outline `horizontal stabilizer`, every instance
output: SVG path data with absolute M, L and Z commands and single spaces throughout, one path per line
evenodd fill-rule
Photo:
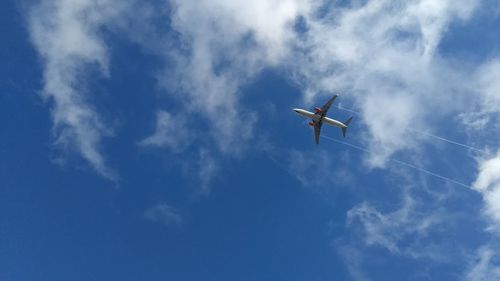
M 353 117 L 351 117 L 343 123 L 347 126 L 349 126 L 350 122 L 351 122 Z

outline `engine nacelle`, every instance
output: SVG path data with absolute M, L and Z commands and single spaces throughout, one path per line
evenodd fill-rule
M 309 126 L 314 127 L 314 122 L 309 122 L 309 124 L 308 122 Z
M 322 109 L 317 107 L 316 106 L 314 110 L 315 112 L 315 113 L 319 114 L 317 113 L 322 113 Z

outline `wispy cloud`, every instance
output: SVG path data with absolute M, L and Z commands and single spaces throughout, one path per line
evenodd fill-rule
M 186 159 L 181 164 L 183 167 L 183 172 L 185 176 L 195 188 L 195 195 L 200 196 L 205 196 L 210 194 L 211 188 L 212 183 L 215 178 L 220 170 L 220 166 L 219 159 L 215 157 L 213 151 L 209 150 L 205 148 L 200 148 Z
M 348 211 L 346 221 L 346 234 L 334 244 L 336 249 L 346 264 L 354 280 L 368 280 L 374 272 L 373 259 L 377 259 L 377 268 L 385 266 L 394 267 L 396 262 L 410 263 L 427 272 L 412 272 L 407 278 L 415 277 L 422 273 L 427 279 L 451 265 L 459 270 L 449 271 L 445 273 L 454 279 L 463 273 L 463 269 L 473 248 L 468 240 L 464 241 L 454 233 L 463 231 L 461 224 L 466 224 L 465 228 L 473 227 L 469 220 L 473 220 L 470 214 L 450 212 L 445 203 L 449 198 L 444 200 L 422 192 L 421 188 L 416 185 L 403 187 L 401 203 L 397 207 L 385 200 L 371 203 L 365 200 Z
M 363 270 L 363 263 L 364 259 L 362 251 L 354 247 L 347 245 L 338 245 L 338 252 L 343 258 L 350 275 L 356 281 L 367 281 L 371 280 L 366 274 Z
M 73 148 L 93 166 L 95 170 L 103 176 L 112 180 L 118 180 L 118 174 L 108 167 L 100 147 L 103 138 L 112 135 L 112 130 L 104 124 L 95 108 L 90 104 L 85 80 L 96 78 L 86 76 L 87 71 L 92 72 L 98 72 L 105 77 L 109 76 L 108 65 L 109 58 L 107 47 L 100 35 L 101 28 L 109 22 L 115 21 L 123 5 L 120 1 L 66 0 L 43 1 L 32 8 L 29 14 L 29 27 L 32 41 L 42 59 L 44 70 L 44 85 L 42 93 L 44 98 L 53 102 L 52 114 L 54 122 L 54 130 L 57 145 Z
M 157 112 L 156 127 L 154 134 L 140 141 L 139 145 L 147 147 L 158 147 L 160 148 L 165 147 L 175 152 L 179 152 L 187 148 L 192 142 L 195 135 L 186 121 L 186 118 L 174 117 L 168 112 L 161 110 Z
M 480 65 L 471 77 L 470 82 L 473 86 L 473 91 L 475 99 L 472 100 L 468 110 L 460 114 L 460 119 L 465 126 L 470 130 L 472 130 L 474 135 L 481 134 L 488 129 L 494 128 L 496 129 L 500 128 L 498 121 L 500 118 L 500 83 L 497 78 L 500 73 L 500 58 L 493 58 Z
M 401 208 L 389 213 L 383 213 L 373 206 L 366 202 L 356 206 L 349 211 L 347 215 L 347 226 L 355 228 L 361 226 L 362 236 L 367 246 L 379 246 L 388 250 L 391 254 L 405 256 L 413 258 L 428 258 L 438 261 L 446 259 L 437 249 L 444 246 L 423 241 L 437 225 L 443 224 L 444 216 L 438 212 L 423 212 L 416 207 L 416 203 L 406 192 Z
M 150 221 L 159 223 L 163 224 L 167 226 L 180 224 L 183 222 L 183 218 L 179 212 L 179 211 L 165 203 L 161 203 L 148 209 L 144 213 L 144 218 Z
M 480 110 L 484 113 L 493 113 L 500 114 L 500 81 L 498 80 L 498 76 L 500 73 L 500 58 L 494 58 L 484 64 L 479 68 L 475 77 L 477 81 L 477 86 L 476 90 L 480 91 L 479 92 L 480 100 Z
M 463 280 L 470 281 L 479 281 L 500 280 L 500 267 L 493 265 L 493 260 L 495 255 L 495 251 L 488 247 L 481 247 L 477 252 L 477 254 L 472 260 L 470 268 L 467 271 L 466 276 Z
M 216 162 L 208 150 L 200 150 L 199 167 L 199 176 L 201 180 L 201 190 L 204 194 L 208 194 L 210 184 L 212 180 L 218 171 L 218 167 Z

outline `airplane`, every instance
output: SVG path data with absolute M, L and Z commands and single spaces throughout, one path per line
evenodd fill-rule
M 339 95 L 334 95 L 331 99 L 326 102 L 321 108 L 316 107 L 313 113 L 303 109 L 296 108 L 292 109 L 298 114 L 304 117 L 312 119 L 312 121 L 308 124 L 314 128 L 315 143 L 319 145 L 319 139 L 321 128 L 323 123 L 337 127 L 341 128 L 343 137 L 345 138 L 347 129 L 352 119 L 352 117 L 345 121 L 346 122 L 341 122 L 326 116 L 327 113 L 333 103 L 338 96 Z

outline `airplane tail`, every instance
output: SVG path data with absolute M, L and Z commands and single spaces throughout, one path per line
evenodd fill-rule
M 352 120 L 353 117 L 350 117 L 349 119 L 344 122 L 343 122 L 346 127 L 342 128 L 342 132 L 344 139 L 346 136 L 347 129 L 349 125 Z

